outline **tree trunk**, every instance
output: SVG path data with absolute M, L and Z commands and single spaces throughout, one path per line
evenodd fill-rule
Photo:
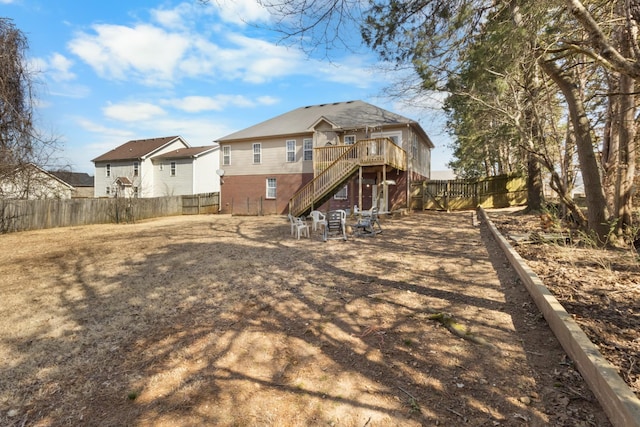
M 615 221 L 615 235 L 621 238 L 632 224 L 632 190 L 635 171 L 635 141 L 636 137 L 635 118 L 636 111 L 635 100 L 635 82 L 633 78 L 621 73 L 613 73 L 610 85 L 608 128 L 605 136 L 602 161 L 604 172 L 604 181 L 609 207 Z M 635 16 L 633 20 L 628 20 L 623 24 L 617 25 L 613 33 L 615 42 L 621 54 L 627 57 L 633 57 L 632 38 L 637 32 L 637 25 Z M 625 17 L 627 5 L 620 0 L 616 5 L 616 15 Z M 631 7 L 631 11 L 636 9 Z
M 542 208 L 542 181 L 540 165 L 534 153 L 528 153 L 527 170 L 527 208 L 531 211 L 540 211 Z
M 591 133 L 591 127 L 579 89 L 579 84 L 571 75 L 562 73 L 555 63 L 541 59 L 540 64 L 545 73 L 558 85 L 566 100 L 575 135 L 579 162 L 581 167 L 588 210 L 587 214 L 589 230 L 593 232 L 598 244 L 605 245 L 608 233 L 606 200 L 605 199 Z
M 620 109 L 620 138 L 619 151 L 617 159 L 617 172 L 614 178 L 616 181 L 615 189 L 616 189 L 614 209 L 613 213 L 617 219 L 616 228 L 617 234 L 622 237 L 623 232 L 629 228 L 632 224 L 632 220 L 633 205 L 632 200 L 633 182 L 635 174 L 635 142 L 636 138 L 635 117 L 635 95 L 632 94 L 635 90 L 635 82 L 631 77 L 623 75 L 621 78 L 620 88 L 621 92 Z

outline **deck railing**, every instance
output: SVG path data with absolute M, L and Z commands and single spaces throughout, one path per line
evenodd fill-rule
M 347 151 L 353 152 L 353 158 L 359 159 L 361 165 L 366 166 L 382 165 L 386 164 L 400 170 L 406 170 L 406 152 L 398 146 L 389 138 L 374 138 L 357 141 L 354 145 L 342 145 L 314 148 L 313 156 L 314 174 L 317 176 L 334 162 L 338 158 Z
M 387 138 L 376 138 L 374 139 L 361 140 L 352 145 L 331 146 L 314 149 L 314 179 L 307 184 L 292 196 L 289 203 L 289 212 L 294 215 L 300 215 L 312 207 L 314 203 L 326 196 L 330 192 L 336 190 L 342 184 L 361 166 L 388 165 L 400 170 L 406 170 L 406 153 L 391 140 Z

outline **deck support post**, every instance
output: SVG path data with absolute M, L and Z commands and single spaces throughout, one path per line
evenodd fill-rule
M 386 164 L 383 165 L 382 180 L 383 187 L 382 200 L 383 198 L 382 203 L 380 207 L 381 208 L 386 212 L 388 211 L 388 186 L 386 176 Z
M 359 166 L 359 185 L 358 206 L 361 211 L 363 208 L 363 191 L 362 187 L 363 183 L 363 170 L 362 166 Z

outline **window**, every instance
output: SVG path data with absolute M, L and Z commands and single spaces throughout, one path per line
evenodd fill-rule
M 228 145 L 224 145 L 226 146 L 222 146 L 222 153 L 223 155 L 222 160 L 223 158 L 222 164 L 225 165 L 230 165 L 230 148 L 232 148 Z
M 106 164 L 106 177 L 110 177 L 111 175 L 111 164 Z
M 418 144 L 417 137 L 414 135 L 412 139 L 412 147 L 411 145 L 412 157 L 414 159 L 418 159 Z
M 162 171 L 164 170 L 164 164 L 162 161 L 159 165 L 159 170 Z
M 139 188 L 136 186 L 134 186 L 133 189 L 133 196 L 134 198 L 138 198 L 139 196 Z
M 276 190 L 277 186 L 276 179 L 274 178 L 267 178 L 266 183 L 266 198 L 269 199 L 275 199 L 276 197 Z
M 139 174 L 139 164 L 138 162 L 134 162 L 133 167 L 133 176 L 138 176 Z
M 256 164 L 260 164 L 261 162 L 261 144 L 259 143 L 254 143 L 253 146 L 253 163 Z
M 337 200 L 346 200 L 347 198 L 347 186 L 344 186 L 343 188 L 336 193 L 335 192 L 334 199 Z
M 174 161 L 170 163 L 170 176 L 176 176 L 176 162 Z
M 287 162 L 295 162 L 296 160 L 296 141 L 294 140 L 287 140 L 286 143 L 286 156 Z
M 344 137 L 344 141 L 345 145 L 351 145 L 355 144 L 356 140 L 356 139 L 355 135 L 345 135 Z
M 313 140 L 310 138 L 306 138 L 304 139 L 303 140 L 303 160 L 312 160 L 313 158 Z
M 108 186 L 107 188 L 106 186 L 105 192 L 106 196 L 110 196 L 111 190 L 112 189 Z
M 402 138 L 402 133 L 398 131 L 399 132 L 384 132 L 376 133 L 372 134 L 372 138 L 389 138 L 396 145 L 401 146 Z

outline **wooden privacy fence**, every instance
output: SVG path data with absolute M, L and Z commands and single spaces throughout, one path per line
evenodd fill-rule
M 192 195 L 182 195 L 182 215 L 207 214 L 218 213 L 220 204 L 220 194 L 216 192 L 217 193 L 207 193 Z
M 132 222 L 136 220 L 166 216 L 181 215 L 185 209 L 183 204 L 184 200 L 182 196 L 170 196 L 154 198 L 103 198 L 69 199 L 16 200 L 4 199 L 0 200 L 0 233 L 4 233 L 48 228 L 108 223 Z M 187 213 L 214 213 L 218 212 L 219 202 L 219 192 L 197 195 L 197 204 L 194 208 L 193 199 L 188 199 L 186 203 L 192 203 L 187 208 Z M 192 212 L 195 207 L 198 211 Z
M 480 206 L 484 208 L 499 208 L 527 204 L 526 178 L 521 176 L 504 175 L 478 180 L 436 180 L 416 182 L 411 184 L 411 209 L 424 210 L 459 210 L 474 209 Z

